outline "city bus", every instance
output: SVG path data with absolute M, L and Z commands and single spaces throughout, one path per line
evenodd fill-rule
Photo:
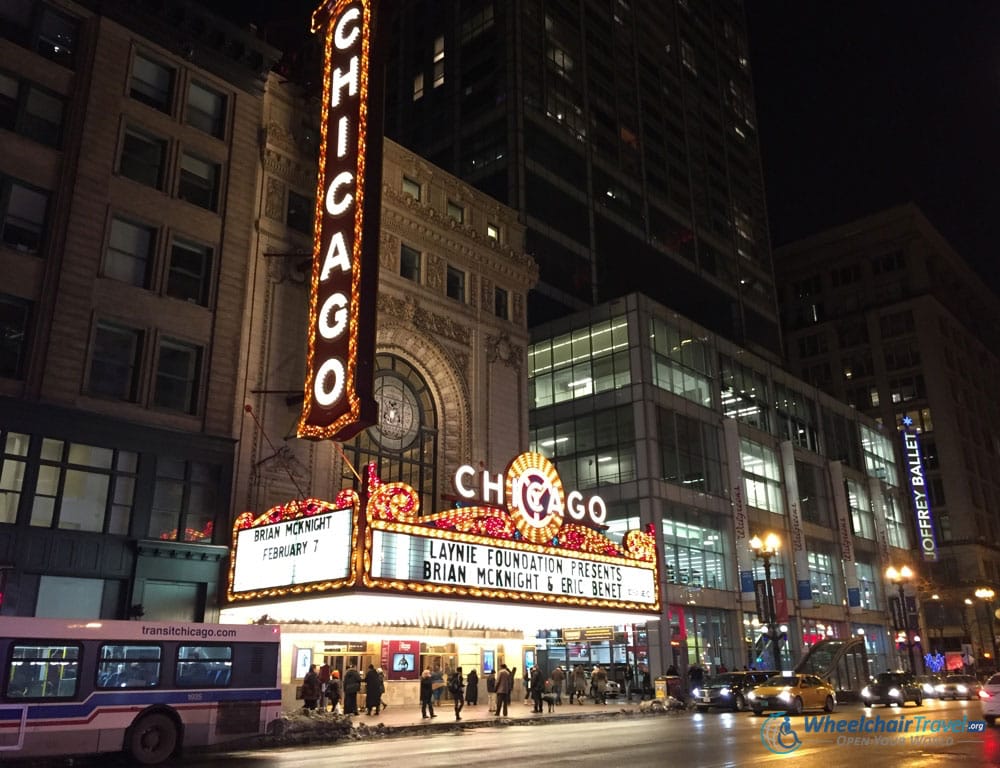
M 280 637 L 277 625 L 235 625 L 0 617 L 0 759 L 125 751 L 134 761 L 148 766 L 163 762 L 185 747 L 206 746 L 261 734 L 280 711 Z

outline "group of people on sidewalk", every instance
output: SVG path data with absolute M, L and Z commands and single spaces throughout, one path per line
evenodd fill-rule
M 475 669 L 470 670 L 467 677 L 463 676 L 463 668 L 459 667 L 448 677 L 447 686 L 448 692 L 454 704 L 456 722 L 461 720 L 461 712 L 466 703 L 472 706 L 478 705 L 478 695 L 479 677 Z M 420 698 L 422 719 L 435 718 L 434 706 L 440 702 L 440 693 L 445 686 L 437 684 L 436 677 L 443 681 L 443 675 L 438 671 L 433 672 L 426 668 L 421 675 L 420 686 Z
M 370 663 L 363 679 L 355 666 L 351 664 L 345 672 L 341 682 L 339 670 L 332 670 L 325 664 L 317 670 L 317 665 L 311 665 L 303 681 L 300 695 L 306 710 L 312 710 L 329 711 L 341 713 L 341 696 L 343 696 L 343 714 L 359 715 L 358 698 L 363 681 L 365 688 L 364 708 L 368 715 L 377 715 L 388 706 L 383 697 L 385 692 L 384 675 L 383 670 Z

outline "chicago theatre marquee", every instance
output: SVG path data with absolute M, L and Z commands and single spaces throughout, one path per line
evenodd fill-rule
M 314 13 L 314 26 L 326 39 L 321 159 L 316 175 L 309 174 L 310 146 L 295 143 L 304 107 L 289 87 L 270 79 L 265 93 L 264 182 L 268 201 L 260 220 L 261 240 L 250 305 L 269 309 L 255 319 L 247 359 L 246 439 L 241 439 L 235 498 L 246 499 L 234 526 L 223 622 L 280 622 L 286 706 L 310 663 L 383 667 L 390 701 L 416 701 L 418 673 L 425 668 L 489 670 L 504 662 L 519 669 L 546 661 L 536 643 L 539 630 L 573 627 L 576 658 L 589 664 L 611 659 L 581 654 L 584 646 L 609 648 L 612 628 L 658 618 L 661 607 L 653 534 L 645 530 L 607 536 L 605 519 L 616 517 L 600 498 L 564 488 L 553 465 L 541 455 L 521 452 L 528 443 L 526 302 L 539 268 L 524 252 L 524 230 L 515 212 L 381 136 L 366 66 L 378 53 L 372 38 L 373 2 L 331 0 Z M 287 230 L 280 202 L 293 192 L 316 195 L 311 278 L 304 279 L 282 255 L 302 253 L 302 239 Z M 276 450 L 268 435 L 288 434 L 289 390 L 305 392 L 297 433 Z M 290 350 L 302 349 L 302 307 L 308 306 L 304 388 L 301 363 Z

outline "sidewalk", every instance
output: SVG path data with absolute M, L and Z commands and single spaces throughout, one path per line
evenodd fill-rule
M 548 705 L 543 702 L 543 713 L 533 713 L 533 702 L 524 703 L 522 698 L 509 704 L 507 718 L 498 718 L 489 710 L 484 699 L 476 706 L 466 704 L 461 711 L 461 722 L 456 721 L 453 701 L 442 699 L 440 706 L 435 706 L 435 718 L 422 719 L 419 703 L 401 706 L 391 703 L 378 715 L 367 716 L 362 709 L 360 716 L 353 716 L 354 727 L 362 726 L 373 727 L 381 725 L 386 729 L 436 727 L 448 727 L 468 724 L 482 726 L 488 723 L 500 723 L 553 720 L 569 720 L 613 713 L 640 713 L 640 702 L 636 697 L 629 701 L 624 697 L 610 699 L 603 706 L 587 699 L 581 704 L 570 704 L 565 696 L 562 704 L 555 705 L 552 712 L 548 712 Z

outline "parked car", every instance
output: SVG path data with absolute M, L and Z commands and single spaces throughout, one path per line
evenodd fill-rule
M 822 709 L 827 712 L 833 712 L 836 706 L 836 692 L 830 685 L 815 675 L 787 673 L 773 676 L 747 694 L 747 700 L 755 715 L 761 715 L 765 710 L 785 711 L 791 714 L 799 714 L 805 709 Z
M 931 698 L 940 698 L 940 694 L 936 687 L 943 684 L 944 680 L 940 675 L 933 674 L 917 675 L 917 680 L 921 687 L 924 699 Z
M 698 710 L 704 712 L 713 707 L 743 711 L 746 707 L 746 695 L 750 690 L 766 681 L 777 673 L 772 671 L 735 671 L 721 674 L 711 678 L 703 685 L 692 690 L 692 699 Z
M 879 674 L 861 690 L 861 697 L 866 707 L 878 704 L 888 706 L 903 705 L 907 701 L 913 701 L 916 706 L 921 706 L 923 699 L 923 693 L 921 684 L 913 674 L 908 672 L 884 672 Z
M 1000 674 L 993 674 L 981 688 L 978 694 L 982 704 L 983 719 L 990 725 L 994 725 L 1000 713 Z
M 943 683 L 938 686 L 938 690 L 941 699 L 976 699 L 982 687 L 978 680 L 973 675 L 950 675 L 945 678 Z

